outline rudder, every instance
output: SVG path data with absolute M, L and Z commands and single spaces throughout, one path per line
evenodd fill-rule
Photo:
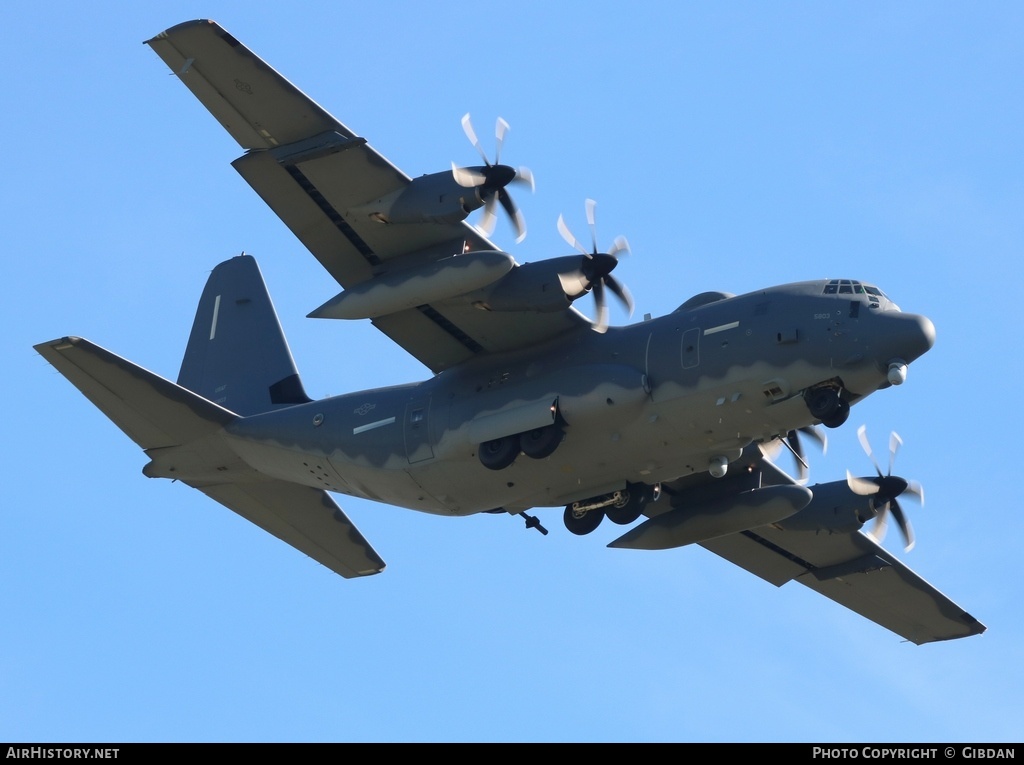
M 244 254 L 220 263 L 212 272 L 202 293 L 177 381 L 182 386 L 238 414 L 246 416 L 310 401 L 304 390 L 288 345 L 258 265 L 253 257 Z

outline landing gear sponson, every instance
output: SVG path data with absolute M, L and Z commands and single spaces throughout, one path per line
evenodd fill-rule
M 553 424 L 521 433 L 503 437 L 482 443 L 478 450 L 478 457 L 484 466 L 493 470 L 502 470 L 512 465 L 521 452 L 532 459 L 542 459 L 552 454 L 562 441 L 564 434 L 562 426 L 558 423 Z

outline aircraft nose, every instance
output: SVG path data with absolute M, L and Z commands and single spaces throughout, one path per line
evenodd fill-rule
M 890 334 L 899 355 L 908 362 L 920 357 L 933 347 L 936 336 L 935 326 L 930 319 L 922 315 L 904 313 L 892 314 L 890 319 L 894 324 Z

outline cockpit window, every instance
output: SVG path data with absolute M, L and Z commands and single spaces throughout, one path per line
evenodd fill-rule
M 834 279 L 827 282 L 824 287 L 823 293 L 827 295 L 844 294 L 850 294 L 867 295 L 871 306 L 878 308 L 880 298 L 886 298 L 885 294 L 878 288 L 874 286 L 863 284 L 855 280 L 841 279 Z

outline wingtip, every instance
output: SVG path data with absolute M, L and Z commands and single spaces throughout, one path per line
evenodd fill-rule
M 45 350 L 65 350 L 82 342 L 82 337 L 74 336 L 65 336 L 41 343 L 34 344 L 33 347 L 36 351 L 41 353 Z

